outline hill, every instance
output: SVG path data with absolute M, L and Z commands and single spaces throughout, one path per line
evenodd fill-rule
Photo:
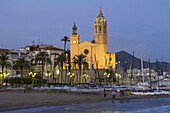
M 125 69 L 130 69 L 130 67 L 132 63 L 133 55 L 130 54 L 124 51 L 119 51 L 121 52 L 117 52 L 116 55 L 116 62 L 120 61 L 120 66 Z M 158 68 L 162 70 L 160 71 L 163 71 L 170 72 L 170 63 L 166 62 L 158 62 Z M 137 58 L 134 56 L 134 68 L 141 69 L 141 59 Z M 152 69 L 156 70 L 157 64 L 156 62 L 152 62 L 151 65 L 151 69 Z M 144 61 L 143 64 L 144 64 L 144 68 L 148 68 L 148 63 L 149 65 L 148 61 Z

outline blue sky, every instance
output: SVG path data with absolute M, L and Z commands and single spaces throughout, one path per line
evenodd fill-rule
M 78 27 L 78 33 L 80 36 L 82 42 L 86 40 L 91 41 L 94 37 L 94 27 L 93 25 L 96 17 L 99 11 L 100 4 L 100 0 L 0 0 L 0 47 L 5 48 L 14 49 L 18 49 L 27 45 L 31 45 L 33 40 L 37 43 L 39 39 L 45 44 L 50 44 L 63 49 L 63 43 L 59 40 L 65 36 L 69 36 L 72 32 L 71 28 L 75 21 Z M 105 17 L 108 22 L 108 52 L 116 52 L 122 50 L 132 53 L 134 49 L 136 55 L 139 59 L 142 55 L 142 51 L 144 54 L 144 58 L 147 60 L 149 57 L 154 62 L 157 58 L 161 61 L 166 61 L 170 62 L 170 20 L 170 0 L 102 0 L 102 11 Z M 67 46 L 69 49 L 69 44 Z

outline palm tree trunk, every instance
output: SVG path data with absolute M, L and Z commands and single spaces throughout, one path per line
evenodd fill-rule
M 44 84 L 43 83 L 43 78 L 44 66 L 44 62 L 42 60 L 42 71 L 41 80 L 41 84 L 40 85 Z
M 23 70 L 22 66 L 20 71 L 21 75 L 21 86 L 23 86 Z
M 55 76 L 54 78 L 55 74 L 55 66 L 53 66 L 53 76 L 52 81 L 54 84 Z
M 66 41 L 64 44 L 64 51 L 65 53 L 66 45 Z
M 75 70 L 75 82 L 78 83 L 78 76 L 76 66 L 74 70 Z
M 61 70 L 62 69 L 58 68 L 59 69 L 58 80 L 58 84 L 60 82 Z
M 65 66 L 65 83 L 67 83 L 67 66 Z
M 63 68 L 61 68 L 61 83 L 62 85 L 63 77 Z
M 2 72 L 1 83 L 1 87 L 3 87 L 3 83 L 4 73 L 4 66 L 2 66 Z
M 82 80 L 81 75 L 81 68 L 79 68 L 79 85 L 81 82 L 81 78 Z

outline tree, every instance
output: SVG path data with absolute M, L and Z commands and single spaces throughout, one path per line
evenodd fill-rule
M 66 44 L 67 42 L 70 42 L 69 38 L 67 36 L 64 36 L 64 38 L 63 39 L 61 39 L 61 41 L 64 41 L 64 52 L 65 54 L 64 55 L 65 55 L 65 58 L 66 58 Z M 66 82 L 66 76 L 67 76 L 67 66 L 65 66 L 66 73 L 65 73 L 65 82 Z M 68 62 L 68 60 L 67 59 L 65 59 L 65 62 Z M 64 69 L 62 68 L 62 69 Z M 63 71 L 63 70 L 62 70 Z M 62 76 L 63 76 L 63 75 Z
M 77 58 L 75 57 L 73 57 L 73 63 L 72 61 L 73 67 L 72 65 L 73 68 L 76 72 L 76 82 L 78 82 L 77 70 L 76 66 L 77 64 Z
M 57 59 L 55 57 L 53 64 L 53 81 L 54 79 L 56 83 L 56 78 L 54 77 L 55 75 L 55 73 L 57 65 Z
M 48 53 L 44 52 L 40 52 L 36 55 L 35 60 L 36 64 L 41 64 L 41 86 L 43 84 L 43 80 L 44 70 L 44 66 L 49 59 L 48 56 L 49 56 Z
M 31 66 L 27 63 L 29 62 L 25 60 L 25 57 L 20 57 L 16 62 L 13 67 L 16 71 L 17 70 L 20 69 L 21 79 L 21 87 L 23 84 L 23 69 L 29 69 L 30 67 Z
M 63 36 L 65 37 L 60 40 L 63 41 L 64 41 L 64 53 L 66 48 L 66 43 L 71 41 L 69 39 L 67 36 Z
M 61 54 L 57 57 L 55 61 L 57 62 L 54 64 L 59 66 L 59 69 L 61 69 L 61 84 L 63 80 L 63 68 L 64 64 L 66 61 L 66 57 L 64 53 Z M 59 79 L 59 78 L 58 77 L 58 79 Z
M 2 72 L 1 85 L 2 87 L 3 85 L 4 73 L 4 69 L 5 67 L 7 71 L 8 68 L 11 68 L 11 63 L 9 61 L 9 56 L 8 58 L 7 54 L 1 54 L 0 57 L 0 64 Z
M 78 75 L 80 75 L 79 78 L 79 84 L 82 78 L 80 80 L 81 75 L 82 65 L 83 63 L 84 66 L 89 63 L 86 62 L 86 56 L 82 54 L 78 55 L 76 55 L 71 59 L 73 59 L 73 63 L 76 68 L 76 65 L 78 65 L 80 74 Z
M 99 61 L 99 59 L 98 61 L 95 54 L 94 54 L 96 65 L 96 71 L 94 68 L 95 74 L 99 75 L 98 76 L 99 84 L 101 84 L 102 80 L 101 76 L 100 75 L 98 67 Z M 95 78 L 96 78 L 96 77 L 95 76 Z M 94 82 L 95 82 L 95 81 L 94 80 Z

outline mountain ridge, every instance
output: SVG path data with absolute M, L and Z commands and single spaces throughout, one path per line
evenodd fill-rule
M 116 62 L 120 61 L 120 64 L 121 68 L 128 69 L 130 69 L 132 66 L 131 67 L 132 63 L 133 62 L 134 62 L 133 64 L 133 68 L 141 69 L 141 59 L 138 58 L 134 56 L 134 58 L 133 60 L 133 55 L 132 55 L 125 51 L 120 51 L 116 53 Z M 170 72 L 170 63 L 166 62 L 159 62 L 158 60 L 158 70 L 164 71 L 166 72 Z M 157 70 L 157 62 L 151 62 L 150 64 L 150 68 L 156 70 Z M 148 68 L 149 63 L 147 62 L 149 61 L 143 61 L 143 66 L 144 68 Z

